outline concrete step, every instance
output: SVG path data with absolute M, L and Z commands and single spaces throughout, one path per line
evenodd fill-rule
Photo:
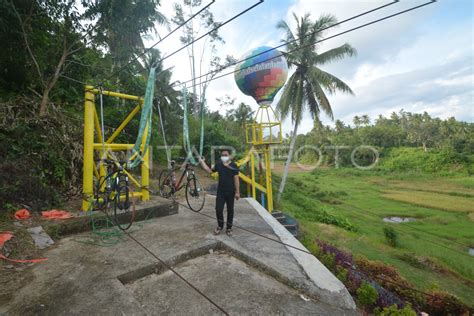
M 273 211 L 272 214 L 273 217 L 278 220 L 278 222 L 288 230 L 294 237 L 298 237 L 299 233 L 299 228 L 298 223 L 295 219 L 281 211 Z
M 279 211 L 274 211 L 270 214 L 272 214 L 272 216 L 277 217 L 283 217 L 281 216 L 285 217 L 284 216 L 283 212 Z

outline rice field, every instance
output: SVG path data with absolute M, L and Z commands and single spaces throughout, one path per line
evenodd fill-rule
M 351 252 L 355 255 L 381 261 L 394 266 L 408 280 L 420 289 L 437 288 L 454 294 L 470 305 L 474 296 L 474 256 L 468 255 L 469 248 L 474 246 L 474 177 L 453 177 L 449 178 L 426 175 L 395 175 L 385 174 L 374 171 L 360 171 L 352 169 L 318 169 L 311 172 L 290 173 L 288 186 L 278 207 L 293 216 L 299 221 L 306 246 L 317 238 L 328 241 L 340 248 Z M 397 232 L 399 243 L 397 247 L 390 246 L 385 239 L 382 228 L 392 226 Z M 389 223 L 382 221 L 386 217 L 406 217 L 415 218 L 414 222 L 400 223 Z M 314 216 L 323 212 L 324 216 Z M 421 264 L 430 261 L 429 265 Z

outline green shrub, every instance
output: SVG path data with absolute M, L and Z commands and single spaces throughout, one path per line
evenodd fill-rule
M 80 186 L 82 162 L 82 146 L 83 136 L 81 122 L 65 117 L 58 108 L 51 106 L 47 116 L 41 118 L 37 116 L 38 102 L 25 98 L 19 97 L 13 100 L 0 104 L 0 116 L 4 116 L 4 121 L 0 122 L 0 155 L 2 159 L 0 163 L 0 172 L 3 176 L 0 180 L 0 208 L 4 208 L 8 204 L 16 206 L 27 205 L 34 210 L 38 210 L 59 204 L 61 196 L 78 193 Z
M 406 305 L 406 306 L 400 309 L 395 304 L 391 306 L 383 308 L 383 310 L 379 310 L 381 309 L 379 308 L 374 309 L 374 314 L 377 316 L 417 316 L 416 312 L 412 309 L 410 305 Z
M 363 282 L 359 289 L 356 290 L 357 298 L 358 302 L 364 307 L 366 308 L 374 305 L 376 302 L 378 298 L 378 294 L 376 290 L 373 286 L 366 282 Z
M 394 228 L 390 227 L 384 227 L 383 231 L 385 236 L 385 238 L 388 244 L 393 247 L 397 247 L 398 243 L 398 235 Z
M 460 154 L 451 148 L 433 149 L 426 152 L 420 148 L 412 148 L 403 147 L 399 148 L 392 148 L 387 151 L 378 167 L 379 170 L 394 172 L 422 172 L 431 173 L 443 171 L 450 171 L 462 169 L 468 172 L 471 165 L 469 156 Z
M 427 297 L 425 303 L 423 307 L 424 311 L 425 311 L 431 315 L 468 315 L 474 311 L 456 297 L 446 292 L 440 291 L 431 291 Z
M 336 276 L 341 282 L 345 283 L 347 280 L 348 270 L 344 268 L 340 267 L 339 270 L 339 271 Z
M 331 270 L 334 268 L 335 262 L 335 255 L 330 253 L 326 253 L 321 256 L 320 259 L 324 266 Z

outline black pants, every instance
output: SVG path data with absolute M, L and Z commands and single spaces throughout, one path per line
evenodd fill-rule
M 224 191 L 222 192 L 217 192 L 216 203 L 216 215 L 218 223 L 218 226 L 222 229 L 224 225 L 224 219 L 223 212 L 225 203 L 227 207 L 227 229 L 231 229 L 232 227 L 234 212 L 234 205 L 235 191 Z

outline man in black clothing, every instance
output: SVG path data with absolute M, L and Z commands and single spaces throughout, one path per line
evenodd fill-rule
M 231 161 L 229 150 L 222 150 L 220 160 L 216 165 L 211 168 L 206 164 L 203 158 L 200 158 L 199 161 L 203 169 L 210 173 L 214 172 L 218 172 L 219 177 L 218 184 L 216 202 L 216 214 L 218 225 L 214 232 L 217 236 L 223 229 L 224 223 L 223 209 L 225 204 L 227 207 L 227 226 L 226 232 L 230 237 L 232 234 L 232 225 L 234 213 L 234 197 L 237 201 L 240 197 L 239 171 L 237 165 Z

